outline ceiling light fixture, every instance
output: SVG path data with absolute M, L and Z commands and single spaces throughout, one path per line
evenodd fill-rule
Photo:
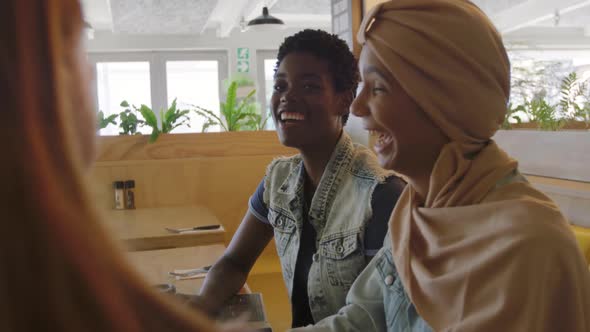
M 248 22 L 247 27 L 250 28 L 256 28 L 264 26 L 273 27 L 283 27 L 285 23 L 281 20 L 275 17 L 270 15 L 269 12 L 268 7 L 263 7 L 262 14 L 262 15 L 255 18 Z

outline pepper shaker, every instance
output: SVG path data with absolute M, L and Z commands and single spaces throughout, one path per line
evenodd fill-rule
M 128 209 L 135 209 L 135 194 L 134 196 L 135 181 L 133 180 L 128 180 L 126 181 L 125 182 L 125 208 Z

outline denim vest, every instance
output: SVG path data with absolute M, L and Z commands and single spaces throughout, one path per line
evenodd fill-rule
M 384 245 L 356 280 L 346 299 L 347 305 L 336 314 L 309 326 L 290 330 L 301 332 L 354 331 L 366 332 L 371 331 L 410 332 L 431 332 L 432 328 L 428 324 L 418 313 L 408 296 L 399 277 L 393 261 L 391 237 L 388 231 L 384 241 Z M 496 189 L 511 183 L 528 181 L 516 170 L 496 184 Z
M 316 322 L 335 313 L 345 305 L 346 294 L 357 277 L 367 264 L 364 254 L 364 233 L 365 225 L 372 215 L 371 204 L 372 193 L 377 185 L 384 182 L 392 173 L 381 168 L 372 152 L 363 146 L 353 144 L 349 136 L 343 133 L 334 150 L 318 185 L 309 209 L 308 220 L 316 230 L 316 252 L 309 272 L 307 288 L 311 313 Z M 274 235 L 278 254 L 281 263 L 283 276 L 290 298 L 292 297 L 293 281 L 303 225 L 304 174 L 302 156 L 296 156 L 276 159 L 268 167 L 265 183 L 264 202 L 269 209 L 268 218 L 274 229 Z
M 388 233 L 384 242 L 384 246 L 375 258 L 375 270 L 382 281 L 383 301 L 383 308 L 385 312 L 387 331 L 414 332 L 431 332 L 432 330 L 426 322 L 419 314 L 404 289 L 394 264 L 391 245 L 391 235 Z
M 338 313 L 309 326 L 290 330 L 300 332 L 339 332 L 343 331 L 370 332 L 432 332 L 431 328 L 425 320 L 421 318 L 405 291 L 395 267 L 392 255 L 391 237 L 388 231 L 382 248 L 356 280 L 346 300 L 347 304 Z

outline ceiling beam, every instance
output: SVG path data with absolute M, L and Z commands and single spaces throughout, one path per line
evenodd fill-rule
M 113 19 L 110 0 L 82 0 L 81 2 L 84 15 L 84 19 L 91 25 L 94 30 L 108 30 L 112 31 L 113 27 Z
M 532 25 L 554 18 L 556 13 L 562 15 L 584 7 L 590 6 L 590 0 L 530 0 L 526 2 L 518 5 L 490 17 L 498 29 L 502 34 L 507 34 Z
M 241 17 L 245 8 L 249 4 L 250 0 L 218 0 L 217 4 L 206 23 L 203 27 L 203 31 L 208 28 L 215 28 L 217 31 L 217 36 L 221 38 L 228 37 L 233 29 L 238 25 Z
M 553 49 L 590 49 L 590 38 L 584 35 L 584 28 L 568 27 L 527 27 L 508 35 L 504 36 L 503 40 L 510 49 L 524 48 L 522 49 L 540 49 L 544 48 Z

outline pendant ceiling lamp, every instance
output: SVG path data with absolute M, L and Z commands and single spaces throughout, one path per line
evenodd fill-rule
M 276 17 L 270 15 L 269 12 L 268 7 L 263 7 L 262 15 L 255 18 L 248 22 L 247 27 L 248 29 L 253 28 L 258 29 L 256 28 L 269 27 L 284 27 L 284 22 Z

